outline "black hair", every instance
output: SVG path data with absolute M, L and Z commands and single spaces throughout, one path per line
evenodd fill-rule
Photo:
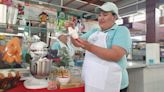
M 116 19 L 118 19 L 118 17 L 116 13 L 112 12 L 111 12 L 114 17 L 115 15 Z
M 115 16 L 116 16 L 116 13 L 112 12 L 112 15 Z

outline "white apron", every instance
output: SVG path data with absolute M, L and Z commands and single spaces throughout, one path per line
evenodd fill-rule
M 85 84 L 85 92 L 120 92 L 121 81 L 122 75 L 120 66 L 116 63 L 111 61 L 107 61 L 102 59 L 91 53 L 87 51 L 86 52 L 83 67 L 82 76 L 84 80 Z M 108 48 L 107 47 L 106 41 L 107 35 L 108 34 L 100 31 L 98 31 L 94 33 L 89 37 L 88 41 L 93 44 L 104 48 Z

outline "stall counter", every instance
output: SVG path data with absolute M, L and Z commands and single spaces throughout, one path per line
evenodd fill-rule
M 23 86 L 23 82 L 19 82 L 17 86 L 14 88 L 10 89 L 4 92 L 51 92 L 49 91 L 58 92 L 84 92 L 84 87 L 71 88 L 65 89 L 49 90 L 46 89 L 48 88 L 40 89 L 27 89 Z
M 163 92 L 164 88 L 163 86 L 164 84 L 164 72 L 163 74 L 164 68 L 164 64 L 158 64 L 148 65 L 138 62 L 130 61 L 132 62 L 128 62 L 128 68 L 127 68 L 129 76 L 129 83 L 128 92 Z

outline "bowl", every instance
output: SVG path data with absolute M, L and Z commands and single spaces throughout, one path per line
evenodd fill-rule
M 59 80 L 60 85 L 65 85 L 70 81 L 70 77 L 57 77 L 58 82 Z

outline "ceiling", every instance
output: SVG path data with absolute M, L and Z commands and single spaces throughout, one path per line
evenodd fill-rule
M 57 9 L 59 11 L 64 11 L 64 12 L 72 14 L 77 16 L 92 17 L 93 13 L 95 16 L 94 11 L 95 7 L 98 7 L 96 6 L 101 5 L 106 2 L 113 2 L 118 6 L 119 10 L 120 16 L 124 16 L 130 14 L 137 13 L 139 9 L 140 10 L 141 10 L 145 8 L 145 4 L 146 0 L 21 0 L 19 1 L 24 1 L 33 3 L 37 4 L 41 4 L 45 5 L 49 7 L 53 7 Z M 164 0 L 159 0 L 159 4 L 164 4 Z

